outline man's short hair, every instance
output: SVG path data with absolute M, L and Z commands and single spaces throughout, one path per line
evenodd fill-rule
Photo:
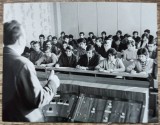
M 34 43 L 36 41 L 32 41 L 31 40 L 30 45 Z
M 96 39 L 97 38 L 94 34 L 92 37 L 92 39 Z
M 61 35 L 64 34 L 65 36 L 65 32 L 63 31 L 62 30 Z
M 78 45 L 79 44 L 83 42 L 84 43 L 86 43 L 86 40 L 83 38 L 81 38 L 77 40 Z
M 117 52 L 114 48 L 110 48 L 107 52 L 107 59 L 110 53 L 113 57 L 114 55 L 116 59 L 117 55 Z
M 120 30 L 119 30 L 115 33 L 117 34 L 120 33 L 118 34 L 122 35 L 122 31 Z
M 148 29 L 144 30 L 144 32 L 150 33 L 150 31 L 151 30 Z
M 69 37 L 70 36 L 66 35 L 65 34 L 64 39 L 67 38 L 69 39 Z
M 140 48 L 139 50 L 138 48 L 137 55 L 143 55 L 147 56 L 148 54 L 148 50 L 145 48 Z
M 103 31 L 102 30 L 101 35 L 104 34 L 106 35 L 106 33 L 107 32 Z
M 18 39 L 19 39 L 22 34 L 21 24 L 15 20 L 12 20 L 12 21 L 4 23 L 4 40 L 3 41 L 4 45 L 11 45 L 15 44 Z
M 133 36 L 136 32 L 138 36 L 138 31 L 133 31 Z
M 89 32 L 88 35 L 93 34 L 94 36 L 94 33 L 93 32 Z
M 91 51 L 89 50 L 95 51 L 95 49 L 93 45 L 89 44 L 86 49 L 86 51 Z
M 57 41 L 57 37 L 55 35 L 54 37 L 53 35 L 52 40 L 56 39 Z
M 44 40 L 45 38 L 46 37 L 42 34 L 38 36 L 40 37 L 38 38 L 43 37 Z
M 73 49 L 74 48 L 70 45 L 66 47 L 66 51 L 67 49 L 72 51 Z
M 85 35 L 84 32 L 80 32 L 79 35 L 81 34 Z
M 73 35 L 71 34 L 70 33 L 69 38 L 72 38 L 73 40 Z
M 40 45 L 40 42 L 36 41 L 35 42 L 34 40 L 33 45 L 37 44 Z

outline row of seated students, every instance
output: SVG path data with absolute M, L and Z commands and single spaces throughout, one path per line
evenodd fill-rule
M 24 52 L 24 55 L 32 61 L 35 65 L 47 67 L 72 67 L 77 68 L 83 70 L 98 70 L 104 72 L 124 72 L 124 71 L 135 74 L 135 73 L 148 74 L 153 74 L 156 78 L 157 58 L 157 45 L 156 41 L 152 35 L 150 35 L 150 30 L 145 30 L 141 38 L 137 36 L 138 32 L 134 30 L 132 38 L 130 35 L 126 34 L 123 37 L 121 31 L 117 31 L 116 35 L 112 37 L 112 35 L 106 36 L 106 32 L 102 31 L 102 37 L 98 38 L 91 32 L 89 34 L 90 38 L 86 39 L 83 32 L 79 33 L 80 37 L 78 40 L 74 40 L 72 35 L 66 35 L 62 31 L 61 36 L 58 40 L 57 37 L 48 36 L 47 40 L 44 42 L 45 36 L 43 35 L 39 36 L 40 41 L 31 41 L 31 48 L 27 51 Z M 135 36 L 136 33 L 136 38 Z

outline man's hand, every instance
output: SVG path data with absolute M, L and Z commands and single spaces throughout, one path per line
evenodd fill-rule
M 55 76 L 54 70 L 52 70 L 49 76 L 48 81 L 50 80 L 51 81 L 55 83 L 57 89 L 60 85 L 60 81 L 58 77 L 57 76 L 56 74 Z

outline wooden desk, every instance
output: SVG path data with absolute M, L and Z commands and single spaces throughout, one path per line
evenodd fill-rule
M 88 71 L 76 70 L 73 68 L 52 68 L 36 67 L 36 69 L 41 70 L 45 70 L 43 71 L 37 71 L 38 78 L 42 81 L 41 82 L 45 84 L 46 82 L 47 77 L 49 76 L 50 70 L 54 69 L 57 76 L 58 76 L 61 82 L 61 86 L 60 86 L 58 91 L 62 94 L 70 93 L 74 93 L 78 94 L 82 93 L 87 95 L 102 96 L 102 97 L 117 98 L 127 100 L 131 100 L 137 102 L 141 102 L 143 105 L 142 114 L 140 120 L 143 124 L 148 122 L 148 110 L 149 85 L 149 81 L 147 80 L 147 76 L 143 76 L 141 77 L 145 80 L 125 79 L 115 79 L 114 77 L 110 78 L 106 76 L 111 76 L 122 75 L 123 77 L 140 78 L 139 76 L 134 76 L 134 77 L 130 74 L 124 73 L 124 72 L 120 74 L 113 73 L 113 74 L 102 73 L 97 71 Z M 101 75 L 103 76 L 98 76 Z

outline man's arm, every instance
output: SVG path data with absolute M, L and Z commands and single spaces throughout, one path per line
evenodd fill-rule
M 55 77 L 56 78 L 53 78 L 49 79 L 47 84 L 43 87 L 41 85 L 37 77 L 36 72 L 34 68 L 34 65 L 27 65 L 26 63 L 22 69 L 19 74 L 21 75 L 18 78 L 18 80 L 20 84 L 17 85 L 18 90 L 21 97 L 22 96 L 24 98 L 25 104 L 26 102 L 28 106 L 32 108 L 36 108 L 41 107 L 49 103 L 55 95 L 58 87 L 59 85 L 59 79 Z

